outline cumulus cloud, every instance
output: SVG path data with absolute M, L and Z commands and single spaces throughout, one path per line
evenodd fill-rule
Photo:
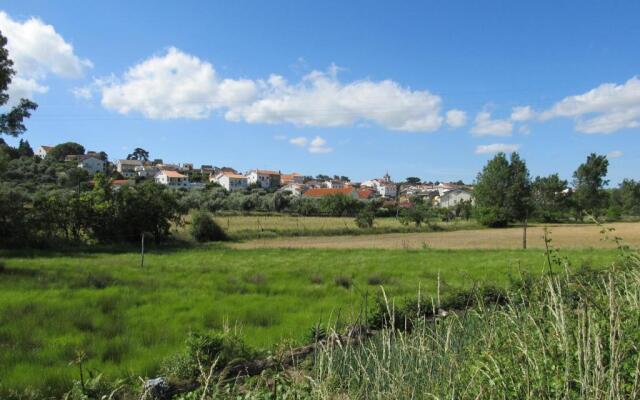
M 623 84 L 605 83 L 585 93 L 567 97 L 557 103 L 540 115 L 541 121 L 559 117 L 567 117 L 574 118 L 576 122 L 575 129 L 580 132 L 590 134 L 609 134 L 627 128 L 635 128 L 640 127 L 640 79 L 633 77 Z
M 372 122 L 391 130 L 414 132 L 431 132 L 440 128 L 445 120 L 441 115 L 441 98 L 425 90 L 412 90 L 390 80 L 377 81 L 365 80 L 343 83 L 337 79 L 338 66 L 332 65 L 326 72 L 314 71 L 306 75 L 297 83 L 290 83 L 283 76 L 273 74 L 266 79 L 223 79 L 218 77 L 212 64 L 171 47 L 166 53 L 152 57 L 130 68 L 122 78 L 101 85 L 102 103 L 106 108 L 122 113 L 139 112 L 149 118 L 157 119 L 176 118 L 206 118 L 214 111 L 223 111 L 227 120 L 251 123 L 289 123 L 299 126 L 331 127 L 352 126 L 362 122 Z M 452 124 L 460 123 L 461 111 L 454 110 Z
M 517 144 L 493 143 L 495 144 L 483 145 L 478 145 L 475 150 L 475 154 L 493 154 L 501 152 L 505 153 L 509 153 L 517 151 L 521 146 Z
M 619 150 L 612 150 L 614 151 L 610 151 L 607 155 L 608 158 L 619 158 L 623 156 L 624 155 L 623 151 Z
M 290 143 L 300 147 L 306 147 L 308 143 L 308 139 L 305 137 L 295 137 L 289 140 Z
M 6 13 L 0 10 L 0 30 L 7 39 L 7 47 L 10 57 L 13 61 L 16 73 L 9 88 L 9 94 L 15 101 L 22 97 L 32 97 L 34 93 L 44 93 L 49 89 L 41 82 L 50 74 L 65 78 L 81 78 L 86 70 L 92 67 L 91 61 L 78 57 L 74 52 L 73 46 L 67 42 L 53 27 L 34 17 L 22 22 L 13 19 Z
M 476 116 L 474 125 L 471 131 L 475 136 L 486 136 L 490 135 L 497 136 L 511 136 L 513 129 L 513 125 L 511 121 L 502 119 L 491 119 L 491 113 L 486 111 L 481 111 Z
M 511 120 L 516 121 L 527 121 L 532 119 L 535 117 L 535 113 L 533 109 L 529 106 L 520 106 L 512 108 Z
M 465 112 L 461 110 L 451 109 L 446 114 L 446 124 L 453 128 L 457 128 L 461 127 L 465 125 L 467 121 L 467 117 Z
M 326 146 L 326 140 L 318 136 L 316 136 L 310 143 L 308 150 L 310 153 L 315 154 L 320 154 L 329 153 L 333 151 L 333 148 Z
M 301 136 L 297 137 L 294 137 L 289 140 L 289 143 L 299 147 L 304 148 L 311 154 L 324 154 L 329 153 L 334 151 L 334 149 L 328 146 L 326 141 L 323 137 L 317 136 L 310 140 L 307 137 Z
M 212 65 L 193 56 L 186 54 L 175 48 L 169 48 L 165 55 L 154 56 L 129 69 L 122 80 L 112 79 L 101 83 L 102 99 L 102 106 L 124 114 L 134 111 L 140 112 L 148 118 L 157 119 L 185 118 L 200 119 L 208 117 L 213 110 L 249 101 L 254 98 L 257 92 L 256 84 L 249 80 L 242 80 L 219 79 Z

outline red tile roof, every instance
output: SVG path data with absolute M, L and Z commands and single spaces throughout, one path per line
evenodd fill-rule
M 160 172 L 170 178 L 186 178 L 188 177 L 178 172 L 170 170 L 165 170 Z
M 363 188 L 358 191 L 358 197 L 361 199 L 368 199 L 372 197 L 376 192 L 375 190 L 368 188 Z
M 304 192 L 303 196 L 308 197 L 323 197 L 333 195 L 341 194 L 345 195 L 349 195 L 353 192 L 353 188 L 349 187 L 347 188 L 342 188 L 338 189 L 330 188 L 313 188 L 309 189 L 305 192 Z

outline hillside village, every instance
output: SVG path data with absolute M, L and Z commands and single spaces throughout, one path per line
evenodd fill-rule
M 133 185 L 140 181 L 153 180 L 157 183 L 174 189 L 191 190 L 203 189 L 208 185 L 218 185 L 230 192 L 258 188 L 271 191 L 288 192 L 292 197 L 313 198 L 321 198 L 334 195 L 342 195 L 360 200 L 383 199 L 385 203 L 408 207 L 413 199 L 429 200 L 434 206 L 445 208 L 453 207 L 463 201 L 473 202 L 472 192 L 473 187 L 462 182 L 422 182 L 415 178 L 410 181 L 394 182 L 387 172 L 382 178 L 374 178 L 361 182 L 353 182 L 346 176 L 332 176 L 325 175 L 305 176 L 296 172 L 286 173 L 279 171 L 260 169 L 252 169 L 243 173 L 231 167 L 219 167 L 211 165 L 202 165 L 197 169 L 192 162 L 178 164 L 166 163 L 161 159 L 148 160 L 148 152 L 137 148 L 138 155 L 135 151 L 126 158 L 111 162 L 105 152 L 88 151 L 84 154 L 69 154 L 64 157 L 64 162 L 77 163 L 77 167 L 85 171 L 92 176 L 100 172 L 112 177 L 112 187 L 118 188 L 124 185 Z M 42 145 L 33 152 L 36 156 L 44 159 L 54 147 Z

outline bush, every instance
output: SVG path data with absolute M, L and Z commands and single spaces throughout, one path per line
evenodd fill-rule
M 364 209 L 359 212 L 356 217 L 355 220 L 356 225 L 360 228 L 365 229 L 374 227 L 373 226 L 375 217 L 374 213 L 368 210 Z
M 0 262 L 0 273 L 3 273 L 4 272 L 6 268 L 5 264 L 1 259 Z
M 214 370 L 221 371 L 227 366 L 242 360 L 252 359 L 256 356 L 255 352 L 248 347 L 239 337 L 228 333 L 214 332 L 207 333 L 191 333 L 188 337 L 185 343 L 186 348 L 185 351 L 174 355 L 166 359 L 163 363 L 162 368 L 162 372 L 169 377 L 186 380 L 197 378 L 199 371 L 199 362 L 203 367 L 208 368 L 215 364 Z
M 334 280 L 335 284 L 342 287 L 346 289 L 350 288 L 352 284 L 352 278 L 351 278 L 347 276 L 336 276 Z
M 380 285 L 384 283 L 385 279 L 380 275 L 373 275 L 369 277 L 368 277 L 367 281 L 369 285 Z
M 227 239 L 224 231 L 213 219 L 209 213 L 202 211 L 197 211 L 192 213 L 191 222 L 191 235 L 197 242 L 220 241 Z

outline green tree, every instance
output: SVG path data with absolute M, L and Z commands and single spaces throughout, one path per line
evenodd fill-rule
M 531 183 L 529 173 L 525 162 L 520 157 L 518 153 L 515 152 L 511 154 L 509 169 L 510 171 L 509 185 L 507 193 L 507 203 L 509 210 L 510 218 L 515 221 L 521 221 L 523 228 L 523 248 L 527 247 L 527 233 L 526 235 L 528 220 L 529 216 L 532 210 L 531 204 Z
M 365 229 L 373 227 L 375 218 L 375 214 L 369 208 L 365 208 L 360 210 L 356 216 L 355 221 L 356 225 L 360 228 Z
M 616 200 L 615 201 L 624 214 L 636 216 L 640 215 L 640 181 L 636 181 L 631 179 L 625 179 L 614 192 Z
M 569 209 L 569 196 L 567 192 L 568 184 L 566 180 L 562 180 L 558 174 L 553 174 L 546 177 L 536 177 L 532 183 L 532 201 L 534 208 L 534 214 L 536 218 L 545 222 L 557 222 L 564 219 Z
M 606 156 L 593 153 L 587 157 L 586 162 L 580 165 L 573 175 L 574 195 L 574 200 L 578 213 L 581 217 L 586 212 L 597 218 L 606 206 L 608 194 L 604 191 L 604 186 L 609 183 L 605 178 L 607 174 L 609 163 Z
M 523 239 L 526 238 L 526 222 L 531 211 L 531 186 L 529 174 L 526 164 L 515 151 L 508 162 L 505 153 L 499 153 L 487 163 L 482 172 L 478 174 L 476 187 L 474 189 L 474 195 L 476 203 L 476 215 L 480 223 L 488 226 L 499 227 L 505 226 L 510 222 L 517 221 L 522 222 L 525 229 Z
M 31 147 L 28 141 L 26 140 L 20 139 L 19 144 L 17 150 L 18 152 L 20 157 L 33 157 L 34 155 L 33 149 Z
M 135 148 L 133 152 L 127 156 L 127 160 L 133 160 L 148 161 L 149 159 L 149 152 L 141 148 Z
M 417 185 L 421 183 L 421 179 L 418 177 L 407 177 L 405 181 L 408 184 L 413 185 Z
M 494 227 L 501 227 L 506 226 L 511 219 L 509 212 L 508 195 L 511 174 L 508 161 L 504 153 L 499 153 L 491 160 L 490 160 L 476 178 L 476 185 L 474 189 L 474 195 L 476 206 L 475 213 L 478 220 L 481 224 Z
M 7 113 L 0 114 L 0 135 L 5 134 L 11 136 L 16 137 L 25 132 L 26 128 L 23 121 L 31 116 L 31 112 L 37 109 L 37 104 L 27 99 L 20 99 L 17 105 L 13 106 Z M 4 109 L 4 107 L 10 100 L 7 91 L 15 72 L 13 68 L 13 62 L 9 57 L 9 53 L 6 47 L 7 40 L 0 31 L 0 109 Z
M 81 145 L 77 143 L 73 142 L 66 142 L 57 145 L 52 148 L 47 155 L 47 159 L 48 158 L 59 161 L 64 161 L 65 157 L 69 155 L 81 155 L 85 153 L 85 148 Z

